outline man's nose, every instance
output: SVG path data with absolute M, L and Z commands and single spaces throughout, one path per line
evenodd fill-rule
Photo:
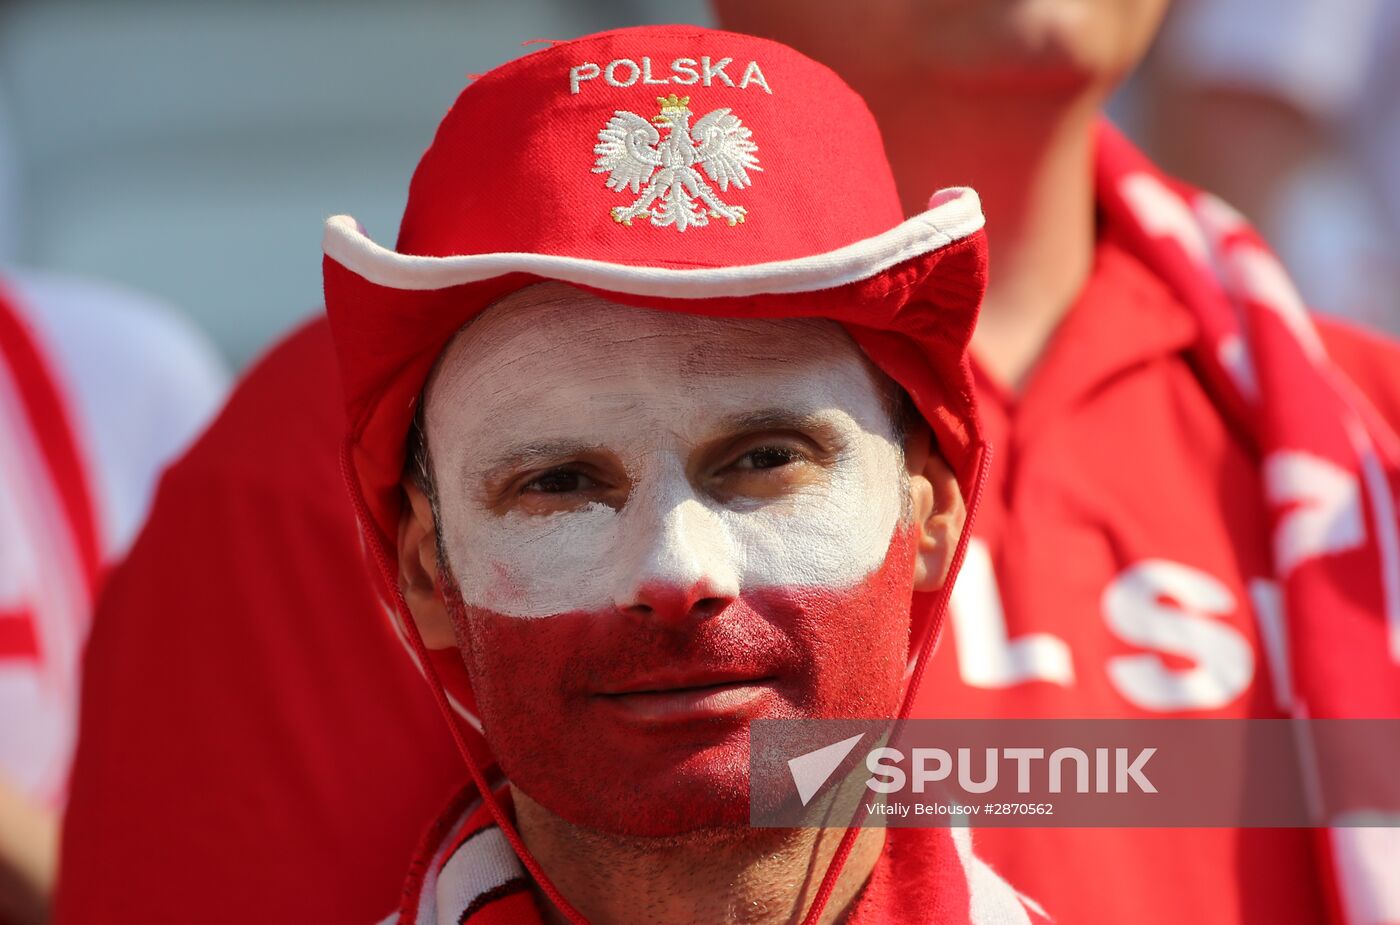
M 654 528 L 635 538 L 643 548 L 634 566 L 623 575 L 614 600 L 619 610 L 634 616 L 675 623 L 714 616 L 726 608 L 739 595 L 739 584 L 731 542 L 717 516 L 696 499 L 686 499 L 669 506 L 653 519 Z

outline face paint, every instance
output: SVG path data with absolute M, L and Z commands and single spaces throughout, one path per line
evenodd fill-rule
M 747 821 L 747 720 L 759 717 L 888 716 L 897 705 L 907 645 L 914 539 L 900 524 L 907 495 L 900 452 L 880 388 L 860 352 L 838 326 L 827 321 L 717 319 L 618 307 L 562 286 L 540 286 L 490 310 L 452 341 L 427 389 L 426 425 L 439 497 L 439 539 L 449 571 L 447 592 L 488 740 L 510 780 L 548 809 L 580 825 L 639 835 L 668 834 Z
M 899 530 L 882 567 L 852 588 L 769 588 L 743 594 L 714 618 L 673 623 L 609 612 L 579 612 L 526 620 L 465 606 L 454 593 L 449 604 L 468 644 L 466 656 L 486 734 L 507 778 L 546 808 L 576 825 L 631 836 L 667 836 L 704 829 L 744 826 L 748 821 L 748 721 L 755 718 L 868 718 L 892 716 L 898 702 L 907 650 L 913 555 L 911 531 Z M 673 693 L 620 693 L 667 686 Z M 693 688 L 674 694 L 676 684 Z

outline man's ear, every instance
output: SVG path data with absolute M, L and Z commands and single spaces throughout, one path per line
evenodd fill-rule
M 425 646 L 430 650 L 452 648 L 456 645 L 451 619 L 438 588 L 439 577 L 436 527 L 430 501 L 412 477 L 403 479 L 402 486 L 408 501 L 401 512 L 398 541 L 399 587 Z
M 921 420 L 911 426 L 906 440 L 905 453 L 909 479 L 910 509 L 917 542 L 914 582 L 915 591 L 932 591 L 941 588 L 948 577 L 954 553 L 966 520 L 966 508 L 954 473 L 941 455 L 933 448 L 931 432 L 926 423 Z

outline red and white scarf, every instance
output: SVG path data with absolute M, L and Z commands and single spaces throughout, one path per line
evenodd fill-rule
M 890 829 L 883 855 L 846 914 L 847 925 L 1042 925 L 1052 921 L 1035 901 L 1019 893 L 975 854 L 969 828 Z M 529 875 L 492 815 L 470 787 L 458 796 L 426 835 L 411 868 L 400 909 L 380 925 L 540 925 L 543 921 L 530 888 Z M 513 815 L 509 790 L 503 787 L 495 793 L 508 817 Z
M 1114 130 L 1102 127 L 1097 151 L 1097 198 L 1105 220 L 1197 317 L 1203 337 L 1194 359 L 1213 400 L 1255 446 L 1269 510 L 1276 597 L 1286 631 L 1280 645 L 1288 667 L 1289 711 L 1297 718 L 1400 718 L 1400 529 L 1395 500 L 1400 490 L 1400 438 L 1328 355 L 1304 305 L 1279 261 L 1241 215 L 1218 199 L 1166 177 Z M 1354 925 L 1400 922 L 1400 828 L 1338 828 L 1322 832 L 1336 922 Z
M 99 570 L 99 535 L 83 455 L 69 420 L 68 405 L 60 383 L 19 308 L 0 285 L 0 769 L 31 796 L 56 805 L 62 798 L 75 731 L 77 674 Z

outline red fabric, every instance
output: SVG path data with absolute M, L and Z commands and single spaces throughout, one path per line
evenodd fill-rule
M 62 386 L 54 374 L 17 307 L 4 287 L 0 284 L 0 356 L 10 370 L 30 425 L 30 437 L 38 445 L 64 509 L 67 527 L 82 564 L 86 585 L 84 596 L 92 595 L 101 567 L 101 545 L 88 476 L 88 466 L 75 436 Z M 6 439 L 20 439 L 17 435 Z
M 13 543 L 44 551 L 43 561 L 30 564 L 22 554 L 0 565 L 7 574 L 0 576 L 0 665 L 8 694 L 0 714 L 0 764 L 17 774 L 15 779 L 27 796 L 56 809 L 62 805 L 67 782 L 67 757 L 77 696 L 77 647 L 86 633 L 102 564 L 101 540 L 93 493 L 95 475 L 74 428 L 65 384 L 49 360 L 19 306 L 0 283 L 0 388 L 6 407 L 0 415 L 6 478 L 12 479 L 0 504 L 14 504 L 0 547 Z M 65 720 L 59 739 L 42 726 L 61 714 Z M 42 694 L 22 695 L 36 680 Z
M 38 661 L 41 655 L 41 651 L 32 616 L 27 608 L 4 609 L 0 607 L 0 660 L 10 659 L 17 660 Z
M 972 658 L 970 640 L 960 637 L 961 612 L 951 620 L 921 693 L 924 715 L 1092 717 L 1152 716 L 1278 717 L 1246 581 L 1269 574 L 1270 559 L 1257 463 L 1243 439 L 1213 405 L 1189 359 L 1198 331 L 1188 311 L 1140 261 L 1111 240 L 1099 246 L 1094 274 L 1019 397 L 979 374 L 980 406 L 989 437 L 999 448 L 975 534 L 989 551 L 1010 640 L 1023 645 L 1027 633 L 1052 633 L 1070 646 L 1075 674 L 1070 685 L 1028 679 L 1000 688 L 975 686 L 959 672 L 957 657 Z M 1316 923 L 1323 912 L 1309 833 L 1295 830 L 1164 830 L 993 829 L 979 832 L 979 845 L 993 864 L 1061 921 L 1197 922 L 1206 925 L 1243 922 Z M 1138 706 L 1116 688 L 1108 665 L 1144 650 L 1112 632 L 1101 603 L 1106 587 L 1132 564 L 1150 558 L 1170 560 L 1207 571 L 1228 586 L 1239 606 L 1215 617 L 1244 639 L 1255 665 L 1248 687 L 1223 707 L 1163 713 Z M 1102 868 L 1111 862 L 1114 874 L 1089 889 L 1064 871 Z M 1189 669 L 1191 661 L 1168 655 L 1173 671 Z
M 827 252 L 896 227 L 904 217 L 893 185 L 888 183 L 883 145 L 867 105 L 829 69 L 773 41 L 696 27 L 672 26 L 622 29 L 555 44 L 497 68 L 471 83 L 446 115 L 414 175 L 397 245 L 400 253 L 435 256 L 490 253 L 533 253 L 583 257 L 639 266 L 686 268 L 729 265 L 789 259 Z M 669 229 L 619 225 L 609 218 L 609 209 L 630 201 L 607 189 L 594 169 L 596 136 L 618 109 L 648 118 L 656 114 L 658 96 L 689 96 L 697 118 L 717 107 L 732 107 L 759 145 L 760 172 L 741 196 L 749 221 L 732 229 L 697 229 L 683 235 Z M 652 82 L 671 77 L 673 60 L 733 60 L 724 70 L 731 82 L 648 83 L 627 64 L 614 69 L 611 86 L 605 71 L 612 61 L 648 62 Z M 590 63 L 605 69 L 601 77 L 572 84 L 571 69 Z M 742 76 L 750 61 L 757 64 L 771 93 L 752 77 L 745 88 Z
M 991 914 L 987 908 L 978 908 L 974 916 L 974 873 L 968 866 L 984 867 L 976 857 L 959 858 L 954 842 L 955 835 L 972 836 L 967 832 L 958 833 L 948 828 L 892 828 L 887 832 L 885 848 L 865 886 L 849 910 L 845 925 L 926 925 L 933 922 L 973 925 L 1002 922 L 1047 925 L 1053 920 L 1042 914 L 1043 906 L 1023 892 L 1018 902 L 1009 898 L 995 905 L 1001 915 Z M 1012 883 L 998 877 L 994 881 L 1002 891 L 1012 892 Z M 985 889 L 989 869 L 978 874 Z
M 475 786 L 458 792 L 423 835 L 405 879 L 402 896 L 393 918 L 400 925 L 414 925 L 423 914 L 423 905 L 437 897 L 428 897 L 425 886 L 465 844 L 475 836 L 496 826 L 495 816 L 478 797 Z M 495 899 L 496 891 L 477 897 L 459 916 L 459 925 L 531 925 L 544 921 L 529 889 L 515 890 Z M 515 815 L 509 787 L 498 786 L 493 793 L 507 819 L 514 823 Z
M 336 443 L 343 421 L 329 330 L 320 320 L 290 337 L 248 373 L 217 422 L 162 481 L 148 525 L 125 563 L 115 571 L 100 602 L 87 656 L 80 739 L 66 821 L 56 915 L 59 923 L 307 921 L 364 923 L 393 907 L 421 825 L 461 783 L 461 765 L 421 678 L 389 630 L 371 589 L 353 519 L 337 469 Z
M 1343 320 L 1317 317 L 1315 321 L 1328 355 L 1357 387 L 1380 416 L 1393 429 L 1400 430 L 1400 348 L 1400 342 L 1353 325 Z
M 885 848 L 841 920 L 848 925 L 983 925 L 994 922 L 1049 925 L 1040 905 L 1017 893 L 976 855 L 968 832 L 941 828 L 897 828 L 887 830 Z M 423 921 L 459 923 L 465 925 L 532 925 L 545 921 L 528 884 L 518 877 L 472 896 L 482 885 L 472 888 L 457 880 L 444 889 L 440 885 L 454 857 L 497 825 L 495 817 L 470 788 L 457 796 L 429 829 L 419 847 L 394 922 L 405 925 Z M 499 786 L 493 791 L 505 817 L 513 823 L 515 818 L 509 787 Z M 437 906 L 437 898 L 452 896 L 453 908 Z M 499 858 L 478 866 L 500 869 Z
M 1378 549 L 1349 549 L 1301 562 L 1289 576 L 1278 575 L 1272 544 L 1293 506 L 1270 507 L 1260 464 L 1265 454 L 1302 448 L 1357 473 L 1355 453 L 1337 426 L 1351 408 L 1374 403 L 1376 444 L 1386 444 L 1384 419 L 1400 420 L 1400 345 L 1324 322 L 1319 333 L 1330 360 L 1314 366 L 1279 325 L 1279 312 L 1240 299 L 1264 399 L 1242 399 L 1217 359 L 1233 313 L 1219 284 L 1171 238 L 1142 229 L 1175 227 L 1160 210 L 1141 220 L 1117 192 L 1126 178 L 1157 175 L 1111 134 L 1101 145 L 1102 234 L 1092 278 L 1018 396 L 979 371 L 979 408 L 998 455 L 978 522 L 971 569 L 965 568 L 948 630 L 921 694 L 920 716 L 1275 718 L 1303 714 L 1318 716 L 1394 715 L 1400 707 L 1400 668 L 1388 657 Z M 1303 830 L 1041 830 L 985 830 L 978 843 L 994 865 L 1062 921 L 1201 923 L 1350 921 L 1336 904 L 1334 876 L 1314 832 Z M 1257 595 L 1261 585 L 1283 588 L 1290 655 L 1280 659 L 1268 652 Z M 1195 670 L 1216 682 L 1213 696 L 1152 699 L 1173 689 L 1143 674 L 1144 660 L 1178 679 Z M 1216 628 L 1197 651 L 1169 652 L 1169 631 L 1186 629 L 1190 610 Z M 1192 221 L 1218 207 L 1202 196 L 1157 181 Z M 1215 259 L 1226 265 L 1240 247 L 1262 254 L 1262 243 L 1234 224 Z M 1072 667 L 1072 677 L 1059 676 L 1047 651 L 1059 645 Z M 1112 870 L 1090 890 L 1066 871 Z M 1213 583 L 1225 591 L 1225 603 L 1202 605 L 1199 594 Z M 1370 402 L 1330 383 L 1332 375 L 1350 378 Z M 1393 482 L 1400 460 L 1382 457 Z M 1190 571 L 1184 580 L 1160 564 Z

